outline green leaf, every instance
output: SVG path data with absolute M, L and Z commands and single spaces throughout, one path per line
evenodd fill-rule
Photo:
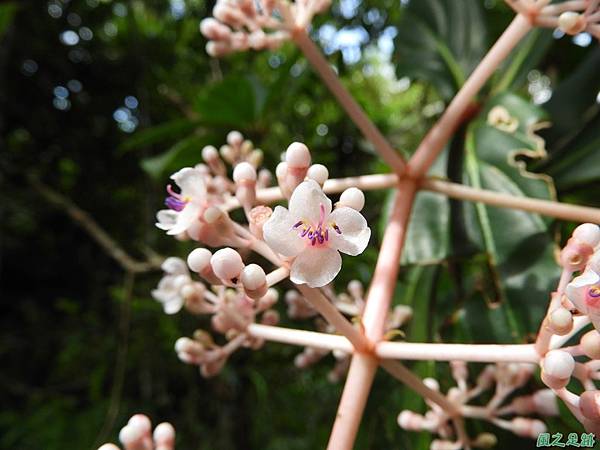
M 158 180 L 166 174 L 177 170 L 187 166 L 194 166 L 200 159 L 201 148 L 210 143 L 210 139 L 205 136 L 191 136 L 180 141 L 163 153 L 159 155 L 141 160 L 141 168 L 152 177 Z
M 12 2 L 8 2 L 4 4 L 0 4 L 0 41 L 6 32 L 12 21 L 17 11 L 17 4 Z
M 444 99 L 448 100 L 464 82 L 466 77 L 480 60 L 486 50 L 486 29 L 480 3 L 476 0 L 457 1 L 429 0 L 411 1 L 406 8 L 399 24 L 395 44 L 397 51 L 395 58 L 397 65 L 396 70 L 399 76 L 407 76 L 426 80 L 432 83 Z
M 158 125 L 138 131 L 129 138 L 122 142 L 118 149 L 121 153 L 136 149 L 143 148 L 182 136 L 192 131 L 199 125 L 198 121 L 185 118 L 177 119 L 162 123 Z
M 264 97 L 256 80 L 252 81 L 245 77 L 229 77 L 218 83 L 213 85 L 202 91 L 195 104 L 195 109 L 200 115 L 203 121 L 208 124 L 241 127 L 246 127 L 253 124 L 258 118 L 262 102 L 258 99 Z

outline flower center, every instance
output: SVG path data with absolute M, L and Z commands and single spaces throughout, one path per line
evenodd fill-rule
M 185 197 L 180 194 L 175 192 L 172 188 L 171 185 L 167 185 L 167 191 L 169 195 L 165 200 L 165 205 L 169 208 L 178 212 L 184 209 L 186 205 L 191 199 L 190 197 Z
M 342 232 L 335 222 L 331 222 L 325 225 L 325 209 L 323 204 L 320 204 L 320 218 L 318 223 L 316 226 L 310 222 L 301 220 L 294 224 L 292 228 L 299 231 L 299 236 L 308 240 L 312 246 L 321 245 L 329 241 L 329 228 L 333 229 L 338 234 L 342 234 Z

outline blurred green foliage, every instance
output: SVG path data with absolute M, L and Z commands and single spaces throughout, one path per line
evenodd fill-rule
M 328 165 L 334 177 L 386 170 L 292 44 L 272 52 L 233 55 L 221 61 L 208 59 L 197 26 L 213 5 L 199 0 L 158 1 L 52 0 L 48 2 L 7 2 L 0 4 L 0 290 L 4 308 L 0 334 L 1 375 L 0 448 L 24 450 L 93 448 L 102 441 L 115 440 L 119 428 L 132 413 L 147 412 L 154 421 L 167 420 L 176 425 L 180 449 L 306 449 L 324 448 L 342 387 L 328 383 L 329 358 L 307 371 L 298 371 L 291 362 L 299 349 L 270 343 L 261 352 L 238 351 L 218 378 L 207 380 L 177 360 L 172 348 L 176 339 L 208 324 L 186 315 L 166 316 L 148 294 L 160 275 L 152 272 L 130 279 L 69 216 L 39 196 L 27 180 L 36 176 L 86 210 L 130 253 L 141 260 L 149 249 L 165 255 L 186 255 L 191 244 L 173 242 L 152 226 L 154 212 L 161 207 L 164 186 L 171 171 L 197 162 L 204 144 L 221 145 L 229 129 L 238 129 L 265 151 L 265 167 L 273 168 L 282 150 L 293 140 L 303 140 L 313 151 L 314 161 Z M 533 337 L 558 274 L 553 252 L 573 226 L 531 214 L 451 201 L 436 194 L 421 192 L 414 209 L 395 301 L 416 309 L 406 337 L 408 341 L 485 342 L 526 342 Z M 569 37 L 554 39 L 550 31 L 535 30 L 520 44 L 477 99 L 478 113 L 458 131 L 431 174 L 498 191 L 598 206 L 600 119 L 598 101 L 600 48 L 575 46 Z M 501 2 L 468 0 L 423 0 L 407 2 L 344 0 L 315 21 L 313 35 L 327 50 L 344 83 L 398 149 L 408 156 L 513 14 Z M 394 420 L 402 408 L 424 409 L 422 401 L 384 374 L 378 374 L 356 447 L 427 449 L 430 437 L 402 432 Z M 367 283 L 376 259 L 378 236 L 361 258 L 346 259 L 336 288 L 356 277 Z M 365 214 L 373 228 L 383 229 L 388 192 L 368 192 Z M 511 134 L 487 124 L 487 113 L 500 104 L 518 119 L 518 129 Z M 449 386 L 448 366 L 426 362 L 411 365 L 422 376 L 437 374 Z M 539 107 L 530 99 L 541 79 L 550 82 L 552 98 Z M 546 141 L 547 158 L 532 133 L 536 124 L 549 119 L 553 126 L 538 132 Z M 551 424 L 551 431 L 579 429 L 567 413 Z M 340 49 L 327 35 L 346 32 L 358 42 Z M 499 431 L 502 447 L 528 448 L 532 445 Z M 518 163 L 553 178 L 527 175 Z M 492 428 L 477 422 L 470 431 Z M 310 326 L 283 320 L 286 326 Z

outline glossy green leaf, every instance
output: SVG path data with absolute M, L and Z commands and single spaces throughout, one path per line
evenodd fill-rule
M 8 2 L 0 5 L 0 40 L 2 39 L 13 19 L 17 11 L 17 2 Z
M 410 1 L 398 26 L 398 33 L 395 39 L 396 52 L 395 57 L 396 69 L 399 76 L 407 76 L 431 82 L 443 98 L 448 99 L 461 85 L 483 55 L 486 48 L 486 29 L 480 2 L 476 0 L 457 1 L 429 0 Z
M 146 173 L 148 173 L 151 177 L 159 179 L 169 173 L 174 172 L 184 167 L 196 165 L 200 159 L 201 149 L 210 143 L 206 136 L 191 136 L 181 140 L 162 154 L 141 160 L 141 166 Z
M 158 125 L 138 131 L 119 145 L 119 151 L 126 152 L 131 150 L 143 148 L 169 140 L 179 138 L 184 136 L 195 129 L 199 125 L 198 121 L 185 118 L 181 118 L 162 123 Z

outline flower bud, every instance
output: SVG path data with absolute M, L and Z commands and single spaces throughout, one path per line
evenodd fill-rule
M 571 35 L 575 35 L 579 33 L 584 30 L 587 24 L 584 16 L 575 12 L 568 11 L 561 14 L 558 19 L 558 26 L 560 30 L 567 34 Z
M 239 154 L 239 149 L 233 147 L 229 145 L 223 145 L 219 150 L 221 157 L 228 163 L 232 165 L 234 165 L 237 160 L 238 160 Z
M 434 439 L 430 445 L 429 450 L 458 450 L 462 448 L 462 444 L 458 441 L 456 442 L 445 440 L 438 439 Z
M 99 450 L 121 450 L 116 445 L 109 443 L 105 444 L 102 445 L 102 446 L 97 449 Z
M 267 292 L 268 287 L 265 272 L 258 264 L 251 264 L 244 267 L 241 273 L 241 282 L 244 288 L 245 294 L 255 300 L 257 300 L 264 296 Z
M 267 169 L 262 169 L 258 172 L 257 181 L 257 187 L 262 188 L 269 187 L 272 181 L 272 176 L 271 172 Z
M 259 299 L 257 307 L 260 310 L 265 310 L 272 307 L 278 300 L 279 296 L 278 291 L 273 288 L 269 288 L 264 296 Z
M 425 384 L 428 388 L 432 390 L 439 391 L 440 387 L 438 382 L 436 379 L 429 377 L 423 379 L 423 384 Z
M 158 425 L 155 429 L 153 435 L 155 446 L 155 450 L 172 450 L 175 443 L 175 429 L 170 423 L 164 422 Z
M 227 135 L 226 140 L 229 145 L 233 147 L 240 147 L 242 144 L 244 140 L 243 136 L 239 131 L 233 130 L 234 131 L 230 131 Z
M 271 309 L 264 312 L 261 318 L 261 322 L 262 324 L 267 325 L 274 326 L 278 324 L 280 319 L 279 313 L 276 311 Z
M 579 241 L 592 247 L 596 247 L 600 242 L 600 228 L 598 225 L 590 223 L 584 223 L 575 228 L 572 234 L 573 238 L 577 239 Z
M 575 368 L 575 362 L 573 356 L 568 352 L 560 350 L 552 350 L 547 353 L 542 362 L 542 381 L 548 386 L 553 389 L 559 389 L 567 385 Z
M 254 167 L 250 163 L 246 162 L 242 162 L 237 164 L 233 172 L 233 180 L 238 184 L 246 182 L 252 182 L 256 181 L 257 177 L 256 171 Z
M 546 425 L 541 421 L 536 419 L 532 419 L 517 417 L 512 420 L 512 431 L 516 434 L 520 436 L 535 439 L 542 433 L 546 432 Z
M 449 362 L 452 375 L 455 380 L 466 380 L 468 376 L 467 362 L 458 360 L 454 360 Z
M 329 175 L 328 169 L 324 165 L 320 164 L 312 164 L 308 170 L 307 174 L 307 178 L 315 180 L 318 184 L 322 187 L 326 180 L 328 179 Z
M 596 329 L 590 331 L 583 335 L 580 341 L 581 348 L 586 356 L 592 359 L 600 359 L 600 335 Z
M 535 412 L 541 415 L 546 416 L 557 416 L 560 414 L 556 396 L 552 390 L 548 389 L 542 389 L 535 392 L 532 397 L 533 403 L 535 407 Z
M 351 280 L 348 284 L 347 289 L 350 295 L 355 299 L 362 299 L 364 295 L 364 289 L 362 283 L 358 280 Z
M 283 181 L 287 172 L 287 167 L 288 169 L 287 163 L 283 162 L 280 162 L 276 167 L 275 173 L 277 178 L 279 182 L 281 185 Z
M 580 409 L 583 415 L 588 419 L 596 421 L 600 420 L 600 391 L 585 391 L 581 394 L 579 404 Z
M 584 242 L 580 241 L 573 237 L 568 242 L 561 252 L 560 258 L 562 266 L 567 269 L 573 271 L 578 271 L 584 268 L 589 258 L 593 253 L 593 247 Z
M 261 205 L 255 207 L 251 209 L 248 215 L 249 227 L 250 232 L 259 239 L 263 239 L 263 228 L 264 224 L 268 221 L 272 214 L 272 208 L 265 206 Z
M 213 271 L 217 277 L 224 281 L 231 282 L 235 282 L 240 275 L 240 273 L 244 267 L 244 264 L 241 257 L 238 252 L 230 248 L 224 248 L 219 250 L 212 256 L 210 261 Z
M 397 421 L 398 425 L 403 429 L 409 431 L 422 431 L 425 419 L 422 415 L 421 415 L 409 410 L 403 410 L 398 416 Z
M 485 432 L 487 433 L 482 433 L 478 435 L 472 443 L 472 447 L 479 448 L 487 449 L 495 447 L 497 443 L 497 438 L 494 434 Z
M 226 175 L 225 167 L 222 161 L 219 156 L 219 152 L 217 150 L 214 146 L 208 145 L 203 148 L 201 154 L 203 159 L 213 172 L 214 174 L 224 176 Z
M 347 189 L 341 194 L 340 199 L 337 206 L 346 206 L 356 210 L 356 211 L 360 211 L 364 208 L 365 200 L 364 193 L 360 189 L 353 187 Z
M 208 249 L 204 248 L 196 248 L 188 255 L 187 262 L 189 268 L 194 272 L 200 273 L 209 265 L 212 254 Z
M 236 197 L 245 210 L 249 211 L 256 200 L 256 180 L 257 176 L 256 171 L 250 163 L 246 162 L 242 162 L 235 166 L 233 173 L 233 178 L 236 184 L 236 191 L 235 193 Z
M 306 169 L 310 166 L 311 160 L 311 156 L 309 151 L 305 144 L 299 142 L 295 142 L 290 144 L 286 151 L 285 156 L 285 161 L 290 169 Z
M 247 162 L 251 164 L 253 167 L 257 167 L 261 165 L 263 161 L 264 157 L 264 152 L 260 149 L 254 149 L 247 157 Z
M 496 372 L 496 366 L 491 364 L 486 366 L 482 371 L 477 378 L 476 383 L 479 388 L 483 390 L 490 388 L 493 384 L 495 380 Z
M 567 309 L 563 307 L 559 307 L 553 311 L 548 315 L 548 319 L 547 323 L 549 328 L 554 334 L 562 336 L 568 334 L 572 330 L 573 326 L 573 318 L 571 312 Z

